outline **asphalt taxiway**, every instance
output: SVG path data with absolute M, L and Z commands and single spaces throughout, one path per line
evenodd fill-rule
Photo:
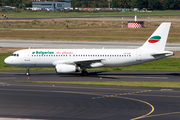
M 103 16 L 96 16 L 80 17 L 43 17 L 27 18 L 8 18 L 8 20 L 31 20 L 46 19 L 54 19 L 52 20 L 56 19 L 69 20 L 84 20 L 88 21 L 86 20 L 95 21 L 110 21 L 108 20 L 113 21 L 121 21 L 123 17 L 124 22 L 125 21 L 134 21 L 134 16 L 107 16 L 101 15 Z M 165 18 L 167 19 L 159 18 L 151 18 L 151 21 L 180 21 L 179 18 L 178 20 L 179 15 L 138 15 L 138 20 L 141 21 L 147 21 L 148 17 L 174 17 L 174 19 L 172 18 Z M 176 17 L 178 18 L 175 18 Z
M 53 120 L 99 120 L 136 120 L 140 119 L 145 120 L 169 120 L 173 119 L 176 120 L 180 119 L 180 89 L 149 88 L 133 87 L 102 86 L 76 85 L 45 84 L 25 83 L 17 83 L 12 81 L 72 81 L 79 81 L 77 80 L 86 81 L 133 81 L 180 81 L 180 72 L 121 72 L 123 71 L 115 72 L 90 72 L 90 75 L 87 77 L 82 77 L 79 73 L 75 74 L 62 74 L 58 75 L 53 71 L 31 71 L 31 76 L 25 76 L 24 73 L 26 71 L 0 71 L 0 119 L 7 120 Z
M 103 49 L 101 48 L 108 49 L 118 49 L 122 48 L 127 49 L 134 49 L 139 47 L 143 45 L 143 43 L 137 43 L 119 42 L 90 42 L 68 41 L 43 41 L 25 40 L 0 40 L 0 47 L 15 47 L 22 48 L 20 47 L 27 48 L 31 47 L 36 48 L 51 48 L 56 49 L 54 48 L 63 49 L 97 49 Z M 176 51 L 180 51 L 180 44 L 176 43 L 167 43 L 165 49 L 165 50 Z

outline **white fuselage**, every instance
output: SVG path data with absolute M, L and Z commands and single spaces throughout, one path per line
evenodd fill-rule
M 5 63 L 9 64 L 10 65 L 26 67 L 52 67 L 56 66 L 56 64 L 69 62 L 74 61 L 87 61 L 100 60 L 102 61 L 97 63 L 100 63 L 93 66 L 93 63 L 92 66 L 87 66 L 87 68 L 96 67 L 119 67 L 132 65 L 146 62 L 161 58 L 168 57 L 163 55 L 157 58 L 151 55 L 154 51 L 143 51 L 136 49 L 23 49 L 25 50 L 21 50 L 17 51 L 11 56 L 5 59 Z

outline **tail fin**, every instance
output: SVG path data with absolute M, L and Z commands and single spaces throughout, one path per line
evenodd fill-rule
M 153 50 L 164 51 L 168 35 L 171 23 L 172 22 L 163 22 L 150 37 L 139 49 L 148 49 Z

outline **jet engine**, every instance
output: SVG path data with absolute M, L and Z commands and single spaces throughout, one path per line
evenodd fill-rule
M 55 68 L 57 74 L 58 73 L 71 73 L 80 72 L 80 68 L 78 66 L 66 64 L 57 64 Z

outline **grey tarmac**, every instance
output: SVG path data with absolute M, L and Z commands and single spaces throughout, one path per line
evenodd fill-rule
M 39 17 L 33 18 L 8 18 L 8 20 L 30 20 L 45 19 L 56 19 L 71 20 L 84 20 L 88 21 L 86 20 L 93 21 L 122 21 L 122 17 L 124 21 L 134 21 L 134 16 L 93 16 L 95 17 L 91 16 L 93 17 L 41 17 L 37 18 Z M 163 22 L 168 21 L 168 22 L 171 21 L 180 21 L 180 19 L 177 18 L 180 16 L 180 15 L 139 15 L 137 17 L 139 22 L 140 21 L 148 21 L 148 17 L 149 17 L 152 19 L 149 20 L 154 21 L 159 21 Z M 151 18 L 152 17 L 178 17 L 176 18 L 166 18 L 168 19 L 160 18 L 162 19 L 156 18 Z
M 104 71 L 90 71 L 90 75 L 87 77 L 82 77 L 80 73 L 72 74 L 57 74 L 53 71 L 31 71 L 31 76 L 24 76 L 25 71 L 0 71 L 0 119 L 7 120 L 67 120 L 121 120 L 136 120 L 140 119 L 145 120 L 169 120 L 173 119 L 176 120 L 180 119 L 180 89 L 149 88 L 133 87 L 102 86 L 78 85 L 47 84 L 35 84 L 19 83 L 11 82 L 16 80 L 27 81 L 87 81 L 180 81 L 180 71 L 172 72 L 149 72 L 145 71 L 141 72 L 133 71 L 116 71 L 112 72 Z
M 134 49 L 139 47 L 144 44 L 142 43 L 138 43 L 114 42 L 81 42 L 75 41 L 77 42 L 71 41 L 44 41 L 26 40 L 0 40 L 0 47 L 6 47 L 23 48 L 30 48 L 28 47 L 37 48 L 45 48 L 62 49 L 96 49 L 124 49 Z M 167 42 L 165 50 L 176 51 L 180 51 L 180 44 L 176 43 L 168 43 Z

